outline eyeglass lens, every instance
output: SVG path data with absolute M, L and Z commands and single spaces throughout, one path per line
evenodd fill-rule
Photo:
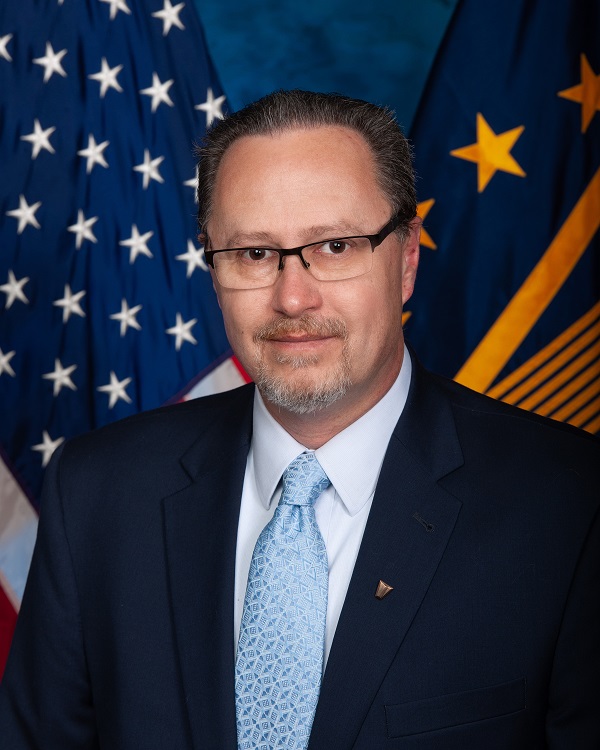
M 353 237 L 330 240 L 305 246 L 301 251 L 305 266 L 314 277 L 322 281 L 348 279 L 368 272 L 372 265 L 372 245 L 368 237 Z M 280 254 L 275 249 L 259 248 L 247 248 L 215 253 L 214 266 L 219 283 L 228 288 L 256 288 L 273 284 L 280 268 Z M 285 265 L 287 254 L 281 257 L 281 264 Z

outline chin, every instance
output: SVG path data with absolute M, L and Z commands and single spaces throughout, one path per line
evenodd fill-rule
M 309 414 L 325 409 L 345 396 L 351 384 L 349 369 L 344 360 L 332 369 L 319 368 L 315 373 L 314 362 L 300 362 L 294 360 L 305 360 L 305 357 L 294 357 L 292 361 L 285 363 L 292 369 L 288 373 L 274 372 L 264 364 L 257 369 L 255 381 L 263 398 L 283 410 L 300 415 Z M 308 368 L 313 372 L 299 372 Z

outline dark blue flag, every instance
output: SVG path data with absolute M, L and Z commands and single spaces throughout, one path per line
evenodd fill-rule
M 227 352 L 228 346 L 203 254 L 195 236 L 194 145 L 211 122 L 224 114 L 224 98 L 207 53 L 194 4 L 165 0 L 9 0 L 0 6 L 0 445 L 0 642 L 4 611 L 18 608 L 36 528 L 36 507 L 43 471 L 54 448 L 67 438 L 144 409 L 156 407 L 175 395 L 190 379 Z
M 436 59 L 411 135 L 415 145 L 419 195 L 426 228 L 416 293 L 408 307 L 407 335 L 426 365 L 480 391 L 595 433 L 600 431 L 600 100 L 600 4 L 583 0 L 517 0 L 499 5 L 463 0 L 458 7 Z

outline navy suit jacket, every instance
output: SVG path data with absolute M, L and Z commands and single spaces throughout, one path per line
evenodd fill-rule
M 428 750 L 505 749 L 597 750 L 600 746 L 600 546 L 598 442 L 585 434 L 500 404 L 422 370 L 414 358 L 413 379 L 406 407 L 391 439 L 325 673 L 310 742 L 310 750 L 372 750 L 376 748 Z M 236 747 L 233 619 L 234 563 L 239 505 L 252 428 L 252 385 L 232 392 L 139 415 L 66 444 L 57 451 L 48 470 L 36 549 L 0 697 L 0 744 L 4 750 L 199 750 Z M 380 578 L 394 588 L 382 601 L 373 596 Z

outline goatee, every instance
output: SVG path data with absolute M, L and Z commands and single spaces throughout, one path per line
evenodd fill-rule
M 298 319 L 282 318 L 276 319 L 258 329 L 253 337 L 258 348 L 255 381 L 263 398 L 280 408 L 298 415 L 308 414 L 326 408 L 344 396 L 351 384 L 350 373 L 350 359 L 346 325 L 342 320 L 304 315 Z M 276 375 L 265 361 L 263 345 L 265 341 L 278 339 L 290 335 L 306 335 L 324 338 L 329 337 L 340 338 L 344 343 L 339 361 L 316 381 L 308 373 L 306 378 L 295 378 L 288 381 L 283 375 Z M 309 368 L 319 363 L 319 355 L 291 355 L 279 354 L 276 358 L 277 363 L 290 366 L 293 370 L 297 371 Z

